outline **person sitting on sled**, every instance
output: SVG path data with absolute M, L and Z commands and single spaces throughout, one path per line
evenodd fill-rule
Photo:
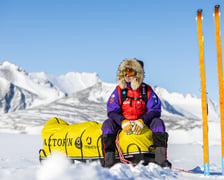
M 125 59 L 120 65 L 118 69 L 117 76 L 118 85 L 110 96 L 108 101 L 107 106 L 108 119 L 103 122 L 102 129 L 102 149 L 104 157 L 104 167 L 110 167 L 114 165 L 115 161 L 115 141 L 117 133 L 121 128 L 126 134 L 140 134 L 144 126 L 148 126 L 152 130 L 153 136 L 153 141 L 155 149 L 155 163 L 156 163 L 163 167 L 167 167 L 171 168 L 171 163 L 167 159 L 167 147 L 168 135 L 165 131 L 165 126 L 163 120 L 160 119 L 161 111 L 161 102 L 156 94 L 149 85 L 143 83 L 144 75 L 144 65 L 142 61 L 135 59 Z M 147 94 L 147 101 L 146 103 L 142 100 L 141 93 L 143 86 Z M 125 93 L 127 93 L 126 99 L 121 100 L 121 93 L 123 89 L 126 89 Z

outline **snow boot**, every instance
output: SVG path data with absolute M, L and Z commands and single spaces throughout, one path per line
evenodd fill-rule
M 102 150 L 104 158 L 104 159 L 101 163 L 103 167 L 112 167 L 115 163 L 115 145 L 116 147 L 115 143 L 116 135 L 112 134 L 106 134 L 102 135 Z
M 164 132 L 157 132 L 153 133 L 153 141 L 155 149 L 155 163 L 159 164 L 162 167 L 166 167 L 171 168 L 172 166 L 172 165 L 167 159 L 167 145 L 168 137 L 168 133 Z

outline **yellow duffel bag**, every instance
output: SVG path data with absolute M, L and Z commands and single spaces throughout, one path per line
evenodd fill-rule
M 69 124 L 61 119 L 54 117 L 47 122 L 42 130 L 43 147 L 40 151 L 40 160 L 44 159 L 48 156 L 53 152 L 58 151 L 64 153 L 69 159 L 78 160 L 84 160 L 99 159 L 103 157 L 101 142 L 102 130 L 101 131 L 102 124 L 93 121 L 89 121 L 78 124 Z M 153 143 L 152 136 L 152 132 L 149 128 L 145 126 L 141 134 L 139 135 L 132 134 L 127 136 L 123 131 L 120 132 L 119 137 L 119 145 L 121 150 L 124 155 L 128 154 L 143 153 L 147 153 L 153 151 L 152 147 Z

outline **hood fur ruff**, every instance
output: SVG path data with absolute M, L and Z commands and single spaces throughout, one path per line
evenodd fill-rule
M 142 83 L 144 78 L 144 75 L 143 62 L 140 63 L 138 60 L 134 59 L 125 59 L 120 65 L 118 69 L 117 76 L 117 81 L 119 86 L 123 89 L 127 87 L 127 84 L 124 78 L 123 72 L 122 71 L 126 68 L 130 68 L 134 69 L 137 73 L 135 78 L 131 83 L 131 88 L 134 90 L 138 89 Z

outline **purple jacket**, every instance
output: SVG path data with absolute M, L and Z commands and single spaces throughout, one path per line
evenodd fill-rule
M 122 120 L 127 119 L 122 115 L 121 108 L 119 101 L 119 97 L 118 88 L 116 87 L 115 89 L 109 98 L 109 99 L 107 103 L 107 109 L 108 117 L 114 120 L 117 124 L 121 126 L 121 124 Z M 141 118 L 146 125 L 149 125 L 152 119 L 156 117 L 160 117 L 161 113 L 161 102 L 159 98 L 153 90 L 151 89 L 150 95 L 148 100 L 147 103 L 147 111 Z

